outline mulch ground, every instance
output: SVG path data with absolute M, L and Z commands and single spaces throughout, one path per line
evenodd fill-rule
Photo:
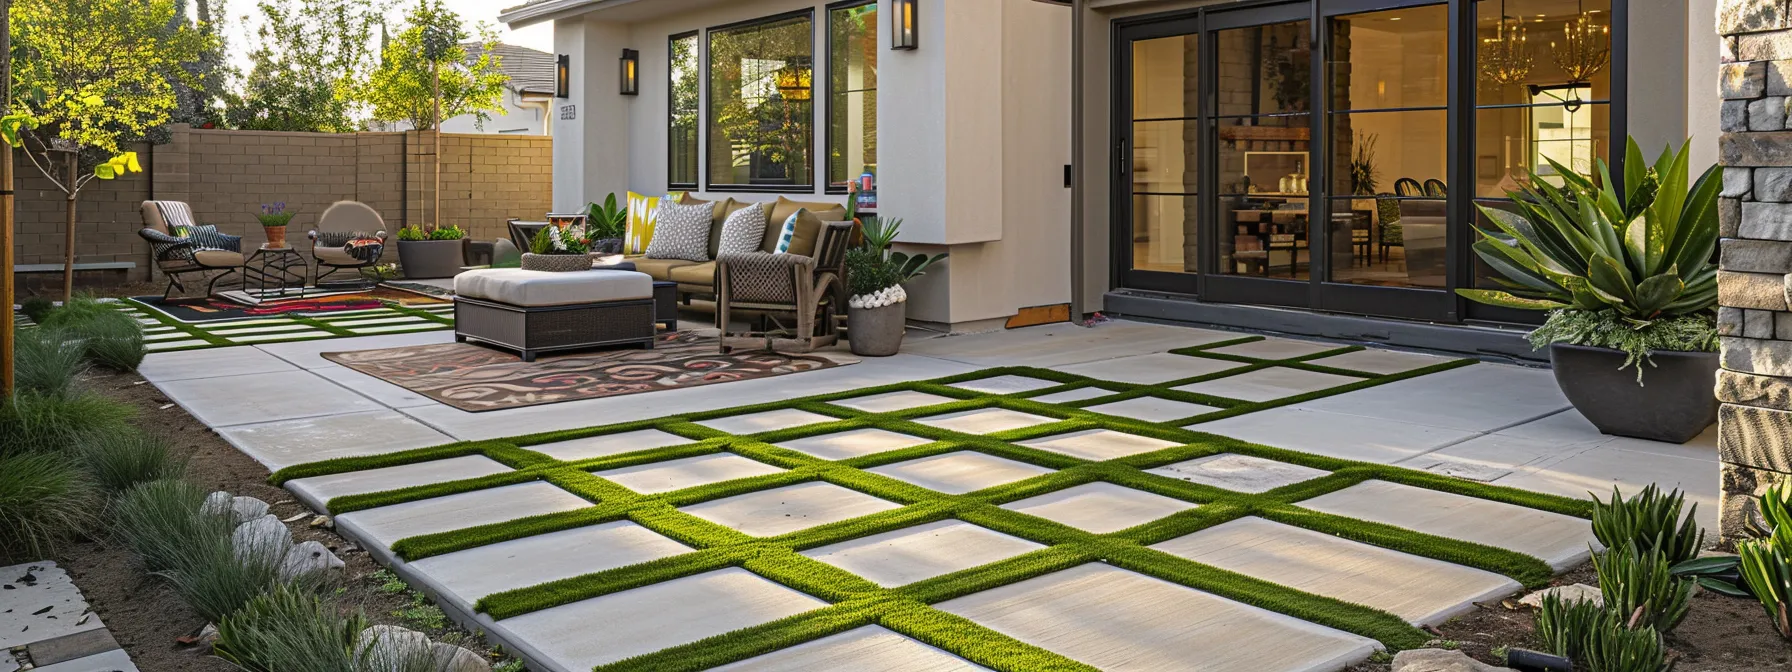
M 100 617 L 143 672 L 226 672 L 237 668 L 176 640 L 197 633 L 207 622 L 191 610 L 160 579 L 148 575 L 128 549 L 98 538 L 66 547 L 56 561 L 67 570 Z M 137 407 L 140 416 L 136 425 L 147 432 L 163 435 L 190 452 L 189 478 L 209 488 L 259 498 L 272 504 L 270 512 L 284 520 L 310 511 L 279 488 L 266 485 L 268 470 L 224 441 L 221 437 L 165 398 L 139 376 L 98 370 L 85 376 L 88 388 Z M 339 602 L 363 610 L 371 622 L 404 626 L 484 654 L 488 653 L 482 640 L 458 628 L 430 629 L 396 616 L 394 612 L 412 605 L 409 597 L 377 591 L 379 582 L 370 576 L 380 568 L 363 549 L 326 528 L 311 527 L 307 516 L 289 524 L 296 542 L 316 540 L 330 548 L 346 562 Z

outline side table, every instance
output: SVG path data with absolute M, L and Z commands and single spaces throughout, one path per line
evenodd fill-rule
M 255 298 L 264 298 L 271 296 L 286 298 L 289 292 L 296 289 L 296 298 L 305 298 L 310 270 L 309 265 L 299 251 L 290 246 L 279 248 L 261 247 L 252 252 L 245 261 L 242 290 Z

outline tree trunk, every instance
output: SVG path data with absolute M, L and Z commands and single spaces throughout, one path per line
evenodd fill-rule
M 435 151 L 434 164 L 434 224 L 433 228 L 440 228 L 442 223 L 440 219 L 441 187 L 441 100 L 439 76 L 439 65 L 432 64 L 433 122 Z
M 76 210 L 78 191 L 75 187 L 78 181 L 79 151 L 68 153 L 68 162 L 67 179 L 68 191 L 66 201 L 65 266 L 63 288 L 63 300 L 65 304 L 72 299 L 76 254 L 76 224 L 77 214 Z
M 5 308 L 0 314 L 0 399 L 9 398 L 13 395 L 15 377 L 14 354 L 14 314 L 11 308 L 14 304 L 14 270 L 15 266 L 13 236 L 14 224 L 14 150 L 10 147 L 0 147 L 0 302 Z M 11 87 L 10 57 L 0 58 L 0 117 L 10 113 Z M 0 0 L 0 55 L 11 54 L 10 23 L 10 0 Z

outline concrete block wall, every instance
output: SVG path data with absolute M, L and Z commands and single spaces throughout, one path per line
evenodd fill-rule
M 1792 477 L 1792 124 L 1787 123 L 1792 103 L 1792 11 L 1785 0 L 1721 0 L 1716 16 L 1722 51 L 1718 83 L 1722 102 L 1719 154 L 1724 173 L 1720 204 L 1719 330 L 1722 342 L 1722 363 L 1716 392 L 1720 402 L 1719 449 L 1722 466 L 1721 537 L 1726 545 L 1746 536 L 1744 522 L 1756 512 L 1755 498 L 1770 484 Z
M 433 134 L 419 132 L 338 134 L 205 130 L 173 124 L 170 143 L 137 147 L 145 172 L 116 180 L 92 182 L 81 194 L 77 206 L 76 263 L 135 261 L 133 280 L 147 279 L 151 264 L 147 245 L 136 235 L 141 227 L 139 204 L 146 199 L 179 200 L 191 204 L 199 221 L 218 225 L 224 232 L 243 236 L 245 250 L 261 245 L 266 237 L 253 216 L 264 203 L 283 202 L 300 213 L 288 230 L 288 240 L 303 250 L 310 246 L 304 234 L 331 203 L 341 200 L 360 200 L 382 213 L 390 233 L 405 225 L 433 220 Z M 552 139 L 544 136 L 443 134 L 442 222 L 466 228 L 475 239 L 494 239 L 508 235 L 505 223 L 510 218 L 540 219 L 552 208 Z M 18 186 L 15 251 L 18 264 L 61 264 L 64 256 L 64 197 L 21 154 L 16 155 Z

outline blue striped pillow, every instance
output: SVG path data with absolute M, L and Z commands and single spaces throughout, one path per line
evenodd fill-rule
M 229 239 L 213 225 L 194 225 L 188 229 L 187 237 L 191 239 L 196 249 L 221 250 L 229 250 Z
M 788 217 L 782 225 L 780 236 L 774 250 L 777 254 L 787 254 L 792 245 L 796 223 L 801 215 L 805 213 L 807 209 L 799 208 L 799 210 Z

